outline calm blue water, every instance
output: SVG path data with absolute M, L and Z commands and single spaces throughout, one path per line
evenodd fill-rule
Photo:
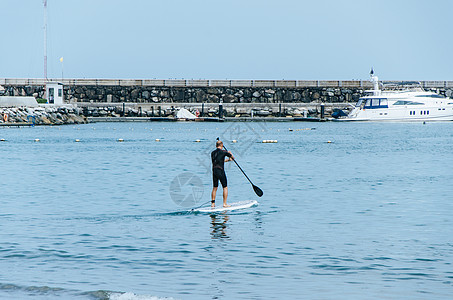
M 0 218 L 0 299 L 6 299 L 283 299 L 449 299 L 453 292 L 453 123 L 389 123 L 107 123 L 74 126 L 22 128 L 0 128 L 0 154 L 1 177 Z M 170 195 L 170 184 L 181 173 L 191 173 L 201 179 L 203 195 L 197 204 L 209 201 L 211 185 L 208 157 L 217 136 L 221 136 L 247 174 L 264 192 L 263 198 L 257 198 L 250 185 L 234 164 L 229 163 L 226 170 L 229 182 L 230 202 L 259 199 L 259 207 L 212 216 L 187 212 L 187 208 L 175 204 Z M 259 143 L 264 139 L 277 139 L 276 145 Z M 217 194 L 217 204 L 221 204 L 221 195 Z

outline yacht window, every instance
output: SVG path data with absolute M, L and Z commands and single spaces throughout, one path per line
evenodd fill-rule
M 423 105 L 424 103 L 417 102 L 411 101 L 400 100 L 396 102 L 392 105 Z
M 364 100 L 360 99 L 359 100 L 356 105 L 356 107 L 360 107 L 362 105 L 363 101 Z
M 414 97 L 419 97 L 434 98 L 446 98 L 441 95 L 437 94 L 432 94 L 430 95 L 417 95 Z
M 388 100 L 386 99 L 377 98 L 374 98 L 370 99 L 366 99 L 365 109 L 369 109 L 384 108 L 388 108 Z M 364 100 L 365 102 L 365 99 Z
M 429 115 L 429 111 L 427 111 L 428 116 Z

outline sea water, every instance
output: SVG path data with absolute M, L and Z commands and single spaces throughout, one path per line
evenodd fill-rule
M 21 128 L 0 128 L 0 166 L 0 299 L 365 299 L 451 299 L 453 292 L 453 123 L 235 123 L 151 123 L 97 123 L 73 126 Z M 210 158 L 217 137 L 221 138 L 251 180 L 265 192 L 262 198 L 257 197 L 248 181 L 233 162 L 226 163 L 229 191 L 228 202 L 258 199 L 260 205 L 246 210 L 211 215 L 191 213 L 190 208 L 210 200 L 211 187 Z M 221 205 L 221 189 L 218 190 L 217 205 Z M 262 140 L 277 140 L 277 143 L 262 143 Z

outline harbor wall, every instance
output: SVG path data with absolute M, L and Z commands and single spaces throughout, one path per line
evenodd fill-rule
M 169 103 L 173 102 L 188 103 L 218 103 L 222 101 L 226 103 L 305 103 L 318 102 L 331 103 L 354 102 L 368 89 L 372 89 L 372 83 L 368 81 L 338 81 L 332 80 L 328 81 L 312 80 L 297 81 L 287 80 L 126 80 L 104 79 L 64 79 L 59 81 L 64 84 L 65 103 L 77 103 L 81 102 L 96 103 Z M 33 96 L 37 98 L 44 98 L 44 79 L 0 79 L 0 95 L 9 96 Z M 433 90 L 442 95 L 452 98 L 453 92 L 453 81 L 421 81 L 421 86 L 427 90 Z M 397 84 L 402 82 L 383 81 L 384 84 Z
M 295 80 L 157 80 L 87 79 L 63 79 L 58 81 L 64 83 L 64 91 L 65 103 L 74 104 L 83 109 L 81 114 L 88 117 L 108 117 L 112 116 L 147 117 L 161 117 L 172 116 L 178 108 L 183 107 L 194 113 L 198 110 L 202 116 L 211 117 L 219 116 L 219 103 L 223 102 L 223 116 L 228 117 L 264 117 L 268 116 L 281 117 L 320 117 L 322 103 L 325 107 L 323 109 L 327 117 L 335 108 L 347 109 L 363 95 L 366 90 L 372 89 L 372 83 L 368 81 L 353 80 L 349 81 Z M 44 87 L 45 81 L 41 79 L 0 79 L 0 95 L 9 96 L 32 96 L 36 98 L 44 98 Z M 420 81 L 421 86 L 426 90 L 430 90 L 447 97 L 453 97 L 453 81 Z M 388 89 L 398 89 L 402 82 L 384 81 Z

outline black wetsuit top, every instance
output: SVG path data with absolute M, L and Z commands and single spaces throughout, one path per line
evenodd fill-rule
M 227 187 L 227 180 L 226 175 L 224 170 L 224 166 L 225 156 L 231 157 L 232 155 L 225 150 L 224 150 L 217 148 L 211 154 L 212 163 L 213 167 L 212 169 L 213 177 L 213 185 L 214 187 L 218 187 L 218 182 L 220 181 L 222 185 L 223 188 Z
M 211 153 L 211 157 L 213 168 L 219 168 L 223 170 L 224 170 L 224 166 L 225 156 L 231 157 L 232 155 L 225 150 L 224 150 L 217 148 Z

